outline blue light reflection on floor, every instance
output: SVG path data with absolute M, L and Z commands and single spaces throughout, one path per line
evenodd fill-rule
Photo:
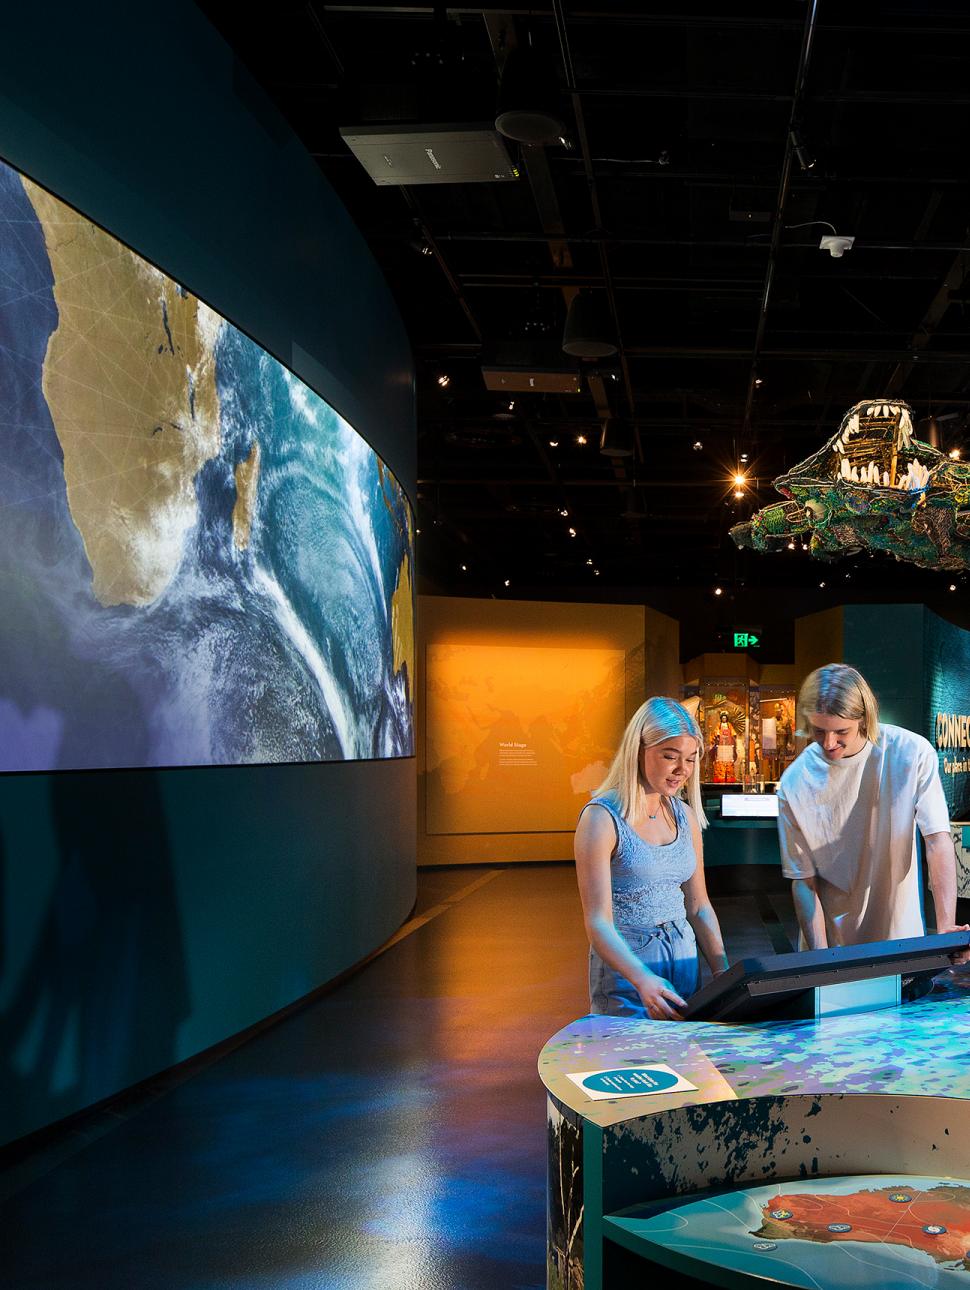
M 582 988 L 582 954 L 565 942 L 563 964 L 550 963 L 547 942 L 531 967 L 509 974 L 507 965 L 522 953 L 521 927 L 501 928 L 500 910 L 511 905 L 536 928 L 547 918 L 563 922 L 556 897 L 571 908 L 575 878 L 510 872 L 462 904 L 398 945 L 336 991 L 162 1096 L 9 1200 L 0 1219 L 0 1258 L 7 1290 L 337 1290 L 540 1290 L 545 1281 L 545 1106 L 534 1058 L 550 1032 L 576 1012 L 575 988 Z M 478 961 L 468 973 L 460 960 L 471 933 Z

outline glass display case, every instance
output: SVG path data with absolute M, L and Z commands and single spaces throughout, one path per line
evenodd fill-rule
M 796 697 L 794 689 L 782 686 L 762 686 L 760 692 L 759 732 L 761 777 L 767 782 L 777 782 L 786 768 L 791 764 L 797 753 L 795 732 L 796 726 Z
M 745 677 L 704 677 L 684 687 L 684 702 L 695 715 L 704 736 L 706 752 L 702 765 L 702 780 L 705 785 L 732 786 L 749 791 L 762 791 L 766 784 L 775 784 L 796 755 L 795 722 L 795 689 L 789 686 L 761 686 Z

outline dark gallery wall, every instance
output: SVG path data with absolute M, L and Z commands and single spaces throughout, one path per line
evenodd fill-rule
M 11 775 L 0 778 L 0 1143 L 25 1135 L 197 1053 L 286 1006 L 364 957 L 408 915 L 415 891 L 415 778 L 413 758 L 309 765 Z M 199 11 L 183 0 L 156 7 L 97 0 L 86 6 L 17 6 L 5 14 L 0 56 L 0 156 L 113 233 L 251 335 L 329 401 L 379 452 L 413 499 L 415 475 L 412 366 L 406 336 L 382 277 L 360 237 L 314 163 Z

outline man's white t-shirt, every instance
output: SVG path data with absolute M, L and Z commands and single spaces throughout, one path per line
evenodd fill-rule
M 790 879 L 815 877 L 830 946 L 866 943 L 925 934 L 920 906 L 915 826 L 924 837 L 949 830 L 949 814 L 940 780 L 936 753 L 926 738 L 899 727 L 881 723 L 878 744 L 868 742 L 858 754 L 829 762 L 817 743 L 811 743 L 782 775 L 779 785 L 779 834 L 783 873 Z

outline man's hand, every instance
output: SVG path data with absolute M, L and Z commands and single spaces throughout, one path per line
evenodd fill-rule
M 955 966 L 960 966 L 970 963 L 970 946 L 966 949 L 961 951 L 955 951 L 950 955 L 951 963 Z M 966 932 L 970 931 L 970 925 L 950 925 L 937 927 L 937 934 L 943 934 L 957 932 Z

